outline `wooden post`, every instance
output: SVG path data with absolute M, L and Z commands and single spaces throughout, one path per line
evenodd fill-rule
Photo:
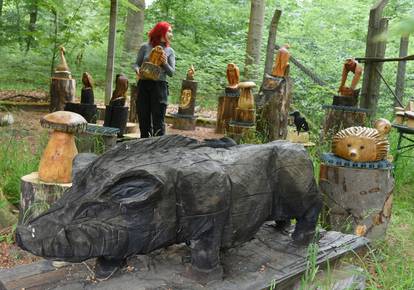
M 395 92 L 398 99 L 402 102 L 403 102 L 404 93 L 405 85 L 406 63 L 406 61 L 400 61 L 398 64 L 397 76 L 396 81 L 396 87 Z M 402 36 L 400 42 L 400 46 L 399 57 L 404 57 L 408 55 L 409 35 L 405 35 L 407 36 Z M 398 107 L 400 105 L 396 99 L 394 102 L 394 106 Z
M 324 195 L 326 203 L 329 209 L 328 214 L 328 219 L 333 229 L 345 232 L 349 232 L 372 239 L 379 239 L 384 238 L 387 227 L 391 217 L 392 197 L 392 193 L 394 186 L 394 181 L 391 168 L 383 169 L 366 169 L 352 168 L 321 164 L 320 173 L 320 188 Z
M 388 27 L 388 18 L 382 18 L 382 13 L 385 6 L 388 2 L 388 0 L 379 0 L 375 6 L 370 11 L 367 39 L 367 43 L 365 57 L 377 57 L 382 58 L 385 56 L 386 44 L 386 40 L 377 40 L 376 37 L 381 34 L 387 31 Z M 367 62 L 365 65 L 360 103 L 360 107 L 371 110 L 370 115 L 374 116 L 376 112 L 379 94 L 381 79 L 377 71 L 382 72 L 383 62 Z
M 289 77 L 279 78 L 267 75 L 264 81 L 256 100 L 257 116 L 257 132 L 260 132 L 267 142 L 280 139 L 286 139 L 288 132 L 288 127 L 289 110 L 292 97 L 292 81 Z
M 230 121 L 235 118 L 235 111 L 237 107 L 239 96 L 220 96 L 218 102 L 217 118 L 216 129 L 216 133 L 223 134 L 228 130 L 228 126 Z
M 112 88 L 114 69 L 115 52 L 116 42 L 116 36 L 117 14 L 118 0 L 111 0 L 110 13 L 109 33 L 108 42 L 107 62 L 106 73 L 106 79 L 105 100 L 105 104 L 109 104 L 112 94 Z
M 263 80 L 265 79 L 266 74 L 271 74 L 273 64 L 274 56 L 274 51 L 276 40 L 278 24 L 279 20 L 283 11 L 276 9 L 273 16 L 269 29 L 269 34 L 267 48 L 265 63 L 264 73 Z

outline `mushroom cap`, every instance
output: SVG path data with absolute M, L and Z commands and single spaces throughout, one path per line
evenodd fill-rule
M 252 88 L 256 86 L 257 85 L 253 82 L 249 81 L 245 82 L 240 82 L 239 84 L 239 88 Z
M 402 107 L 394 107 L 395 112 L 403 111 L 406 110 Z
M 398 116 L 405 116 L 405 112 L 403 111 L 397 111 L 395 114 Z
M 87 125 L 87 121 L 80 115 L 76 113 L 67 111 L 57 111 L 46 115 L 41 118 L 40 122 L 42 127 L 47 128 L 54 129 L 54 130 L 68 133 L 85 132 Z

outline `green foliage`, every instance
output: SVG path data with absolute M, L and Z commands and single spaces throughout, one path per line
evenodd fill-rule
M 16 135 L 12 134 L 8 134 L 0 131 L 0 177 L 0 192 L 3 192 L 8 202 L 15 205 L 18 205 L 20 200 L 20 178 L 25 175 L 37 170 L 40 157 L 40 154 L 37 150 L 39 149 L 31 147 L 29 143 Z

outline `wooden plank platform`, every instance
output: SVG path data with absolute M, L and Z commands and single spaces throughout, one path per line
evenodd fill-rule
M 94 281 L 92 269 L 94 261 L 92 260 L 79 264 L 72 264 L 64 268 L 58 269 L 53 268 L 47 260 L 35 264 L 17 267 L 13 269 L 0 270 L 0 279 L 9 290 L 16 289 L 69 289 L 73 290 L 80 289 L 188 289 L 236 290 L 247 289 L 267 289 L 272 283 L 276 283 L 278 289 L 292 289 L 306 270 L 308 252 L 308 248 L 295 245 L 288 234 L 283 234 L 276 231 L 269 222 L 260 229 L 255 238 L 239 247 L 224 251 L 221 258 L 224 271 L 224 280 L 201 285 L 183 276 L 189 264 L 189 248 L 183 244 L 176 245 L 163 249 L 155 251 L 148 255 L 138 255 L 128 259 L 128 267 L 124 268 L 109 280 L 98 282 Z M 318 252 L 316 256 L 317 265 L 322 265 L 328 261 L 333 262 L 345 254 L 362 248 L 368 244 L 368 240 L 360 237 L 330 231 L 320 233 L 321 238 L 318 243 Z

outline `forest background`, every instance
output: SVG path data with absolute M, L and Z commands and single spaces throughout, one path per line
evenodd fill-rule
M 30 91 L 38 90 L 48 92 L 51 73 L 58 60 L 57 50 L 60 45 L 65 45 L 67 60 L 73 76 L 77 81 L 77 90 L 81 88 L 81 76 L 84 71 L 91 72 L 96 84 L 95 95 L 102 104 L 104 99 L 110 1 L 94 0 L 0 0 L 0 92 L 7 90 Z M 330 104 L 339 85 L 344 59 L 350 57 L 364 57 L 369 11 L 378 0 L 279 0 L 266 2 L 264 26 L 261 49 L 261 60 L 257 69 L 258 73 L 252 80 L 261 85 L 269 26 L 275 9 L 283 10 L 278 27 L 277 44 L 289 43 L 291 54 L 327 84 L 324 88 L 316 84 L 296 66 L 291 65 L 290 74 L 294 82 L 293 106 L 306 116 L 312 125 L 314 141 L 318 141 L 318 132 L 324 117 L 323 104 Z M 178 103 L 182 82 L 191 63 L 195 66 L 198 84 L 197 105 L 212 110 L 216 110 L 218 97 L 223 94 L 227 82 L 225 74 L 227 63 L 234 62 L 244 71 L 251 0 L 156 0 L 143 11 L 145 15 L 144 30 L 135 32 L 144 34 L 143 41 L 147 40 L 146 33 L 158 21 L 169 21 L 174 26 L 174 37 L 172 44 L 177 56 L 176 75 L 170 79 L 170 103 Z M 369 289 L 414 289 L 414 182 L 413 159 L 401 159 L 395 172 L 396 186 L 392 220 L 386 240 L 377 244 L 363 257 L 356 257 L 367 274 Z M 20 177 L 37 169 L 40 154 L 33 157 L 27 145 L 6 129 L 0 137 L 0 208 L 6 204 L 1 195 L 5 194 L 7 201 L 18 206 Z M 390 32 L 387 38 L 386 57 L 398 57 L 402 29 L 414 32 L 414 5 L 412 0 L 389 0 L 383 13 L 390 19 Z M 127 16 L 134 6 L 130 3 L 143 3 L 145 0 L 119 0 L 119 5 L 116 48 L 115 73 L 125 73 L 133 83 L 135 77 L 132 67 L 137 52 L 127 47 L 129 31 L 135 27 L 128 27 Z M 386 86 L 382 83 L 377 116 L 392 119 L 394 99 Z M 414 62 L 407 62 L 404 103 L 414 95 Z M 396 81 L 397 62 L 384 63 L 383 75 L 393 89 Z M 329 148 L 320 143 L 310 155 L 314 158 L 316 169 L 319 163 L 318 153 Z M 390 138 L 394 154 L 397 135 L 393 132 Z M 408 55 L 414 54 L 414 46 L 409 44 Z M 0 242 L 6 238 L 0 235 Z
M 51 72 L 57 61 L 57 47 L 65 45 L 67 59 L 74 78 L 78 79 L 78 91 L 81 86 L 80 79 L 82 72 L 89 71 L 95 80 L 98 99 L 104 100 L 105 75 L 110 1 L 88 0 L 69 1 L 51 0 L 1 0 L 0 25 L 0 90 L 11 89 L 48 90 Z M 262 76 L 269 25 L 275 9 L 282 10 L 277 36 L 277 44 L 290 43 L 292 55 L 328 84 L 325 88 L 317 85 L 292 64 L 290 74 L 294 81 L 294 106 L 311 119 L 312 123 L 319 124 L 325 114 L 320 105 L 330 103 L 332 94 L 336 91 L 339 84 L 344 59 L 348 57 L 361 57 L 365 55 L 366 36 L 369 10 L 377 0 L 350 0 L 345 2 L 338 0 L 283 0 L 279 1 L 266 1 L 265 17 L 259 73 L 253 80 L 260 86 Z M 196 78 L 199 83 L 197 104 L 211 109 L 216 109 L 218 96 L 222 94 L 227 81 L 225 76 L 226 64 L 232 62 L 238 64 L 242 73 L 244 68 L 251 1 L 241 0 L 157 0 L 145 9 L 144 30 L 135 33 L 144 34 L 143 41 L 147 41 L 146 34 L 155 23 L 162 20 L 168 21 L 174 25 L 174 37 L 172 44 L 177 56 L 177 67 L 175 76 L 170 79 L 170 103 L 177 103 L 182 81 L 190 64 L 196 67 Z M 135 7 L 131 3 L 145 2 L 121 0 L 119 6 L 115 68 L 115 73 L 125 73 L 132 82 L 136 80 L 132 66 L 137 52 L 127 48 L 126 30 L 132 31 L 127 22 L 128 10 Z M 412 12 L 413 6 L 410 0 L 390 0 L 385 9 L 385 16 L 390 19 L 391 32 L 395 30 L 398 23 Z M 378 108 L 380 116 L 392 110 L 393 97 L 383 84 Z M 400 36 L 397 32 L 388 36 L 387 57 L 398 57 Z M 414 63 L 407 62 L 406 97 L 414 94 Z M 397 64 L 393 62 L 384 64 L 384 76 L 390 84 L 395 85 Z M 414 53 L 414 48 L 409 46 L 409 54 Z

